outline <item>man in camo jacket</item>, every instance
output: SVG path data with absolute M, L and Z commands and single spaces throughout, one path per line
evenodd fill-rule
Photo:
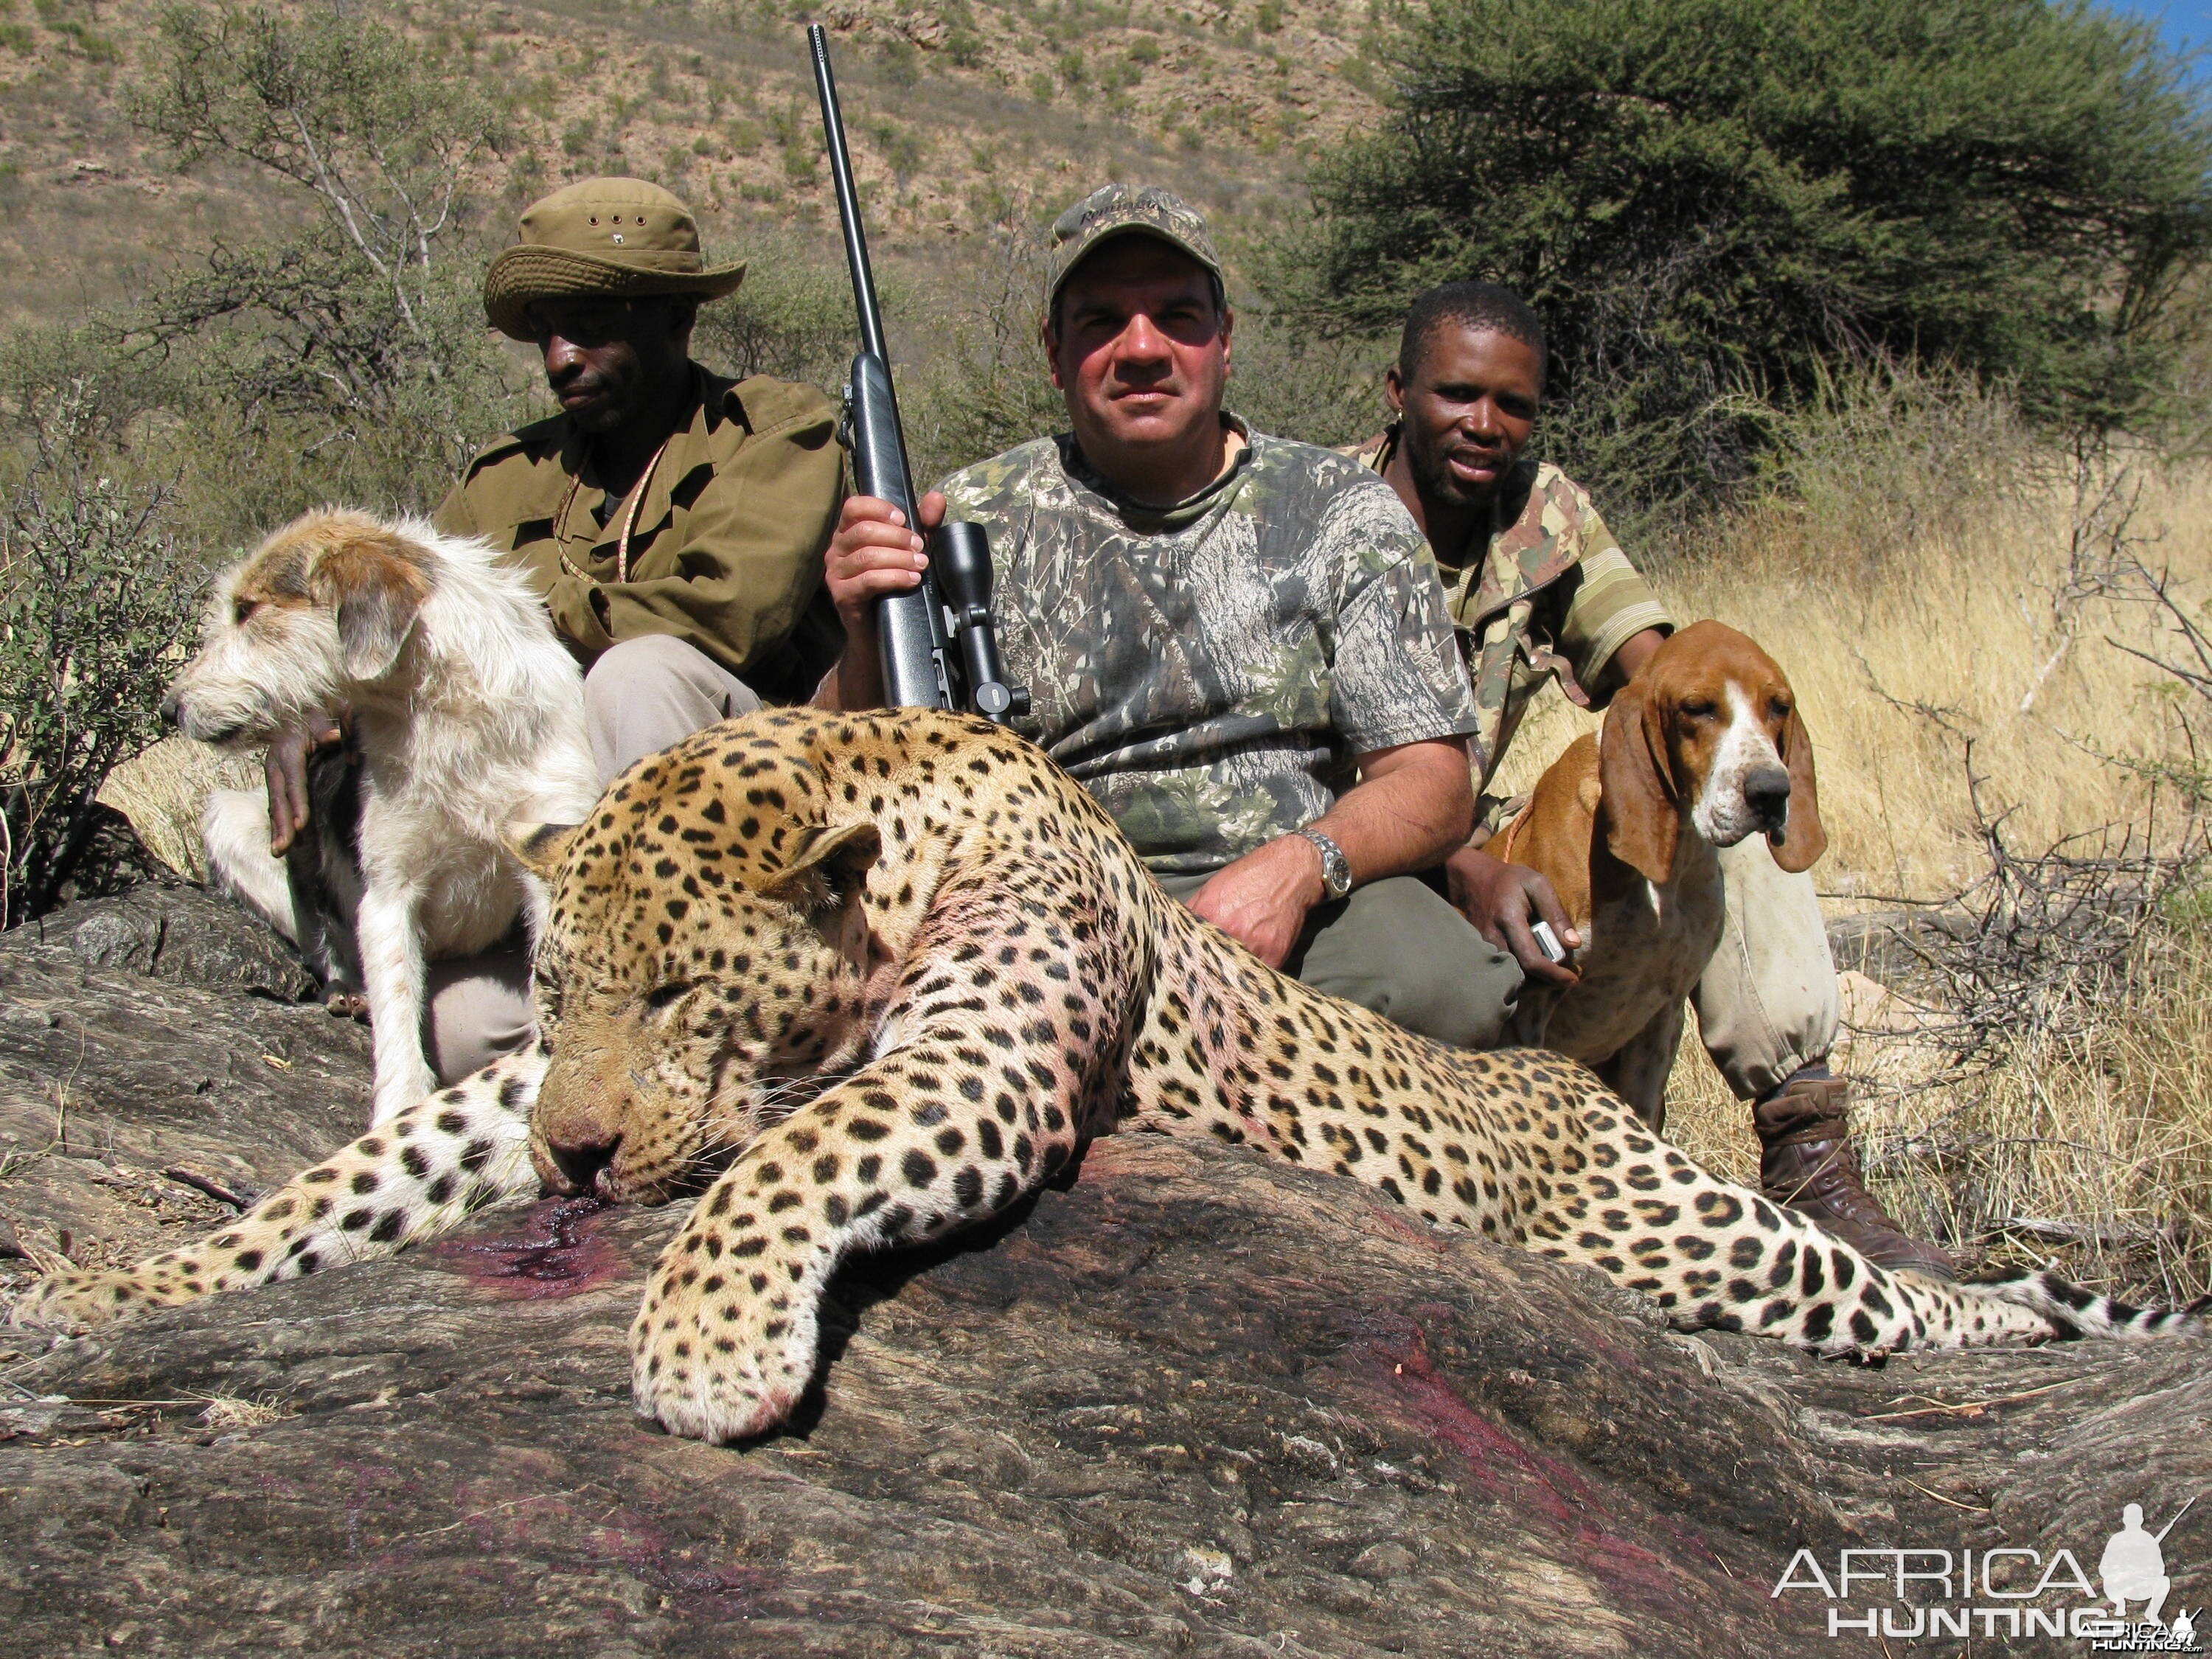
M 1068 210 L 1056 224 L 1043 339 L 1073 428 L 964 470 L 918 504 L 923 528 L 955 515 L 985 526 L 993 548 L 998 627 L 1010 682 L 1029 689 L 1031 711 L 1016 722 L 1111 811 L 1167 890 L 1270 962 L 1429 1036 L 1468 1047 L 1495 1042 L 1522 980 L 1514 958 L 1473 930 L 1421 872 L 1466 841 L 1474 817 L 1466 738 L 1479 724 L 1435 570 L 1415 526 L 1388 483 L 1346 457 L 1254 431 L 1222 407 L 1233 325 L 1212 242 L 1199 215 L 1167 191 L 1108 185 Z M 848 632 L 846 653 L 821 695 L 832 706 L 862 708 L 883 701 L 873 602 L 919 582 L 923 543 L 886 502 L 848 500 L 828 555 L 827 586 Z
M 1449 283 L 1420 295 L 1411 307 L 1386 390 L 1397 417 L 1384 434 L 1352 453 L 1392 485 L 1429 538 L 1476 692 L 1480 724 L 1474 743 L 1480 791 L 1476 841 L 1445 860 L 1449 895 L 1488 939 L 1511 951 L 1529 976 L 1561 982 L 1571 977 L 1536 947 L 1529 926 L 1540 915 L 1565 937 L 1567 921 L 1547 882 L 1534 871 L 1501 862 L 1479 845 L 1504 814 L 1496 774 L 1532 697 L 1550 680 L 1578 705 L 1598 709 L 1641 667 L 1674 625 L 1662 603 L 1628 561 L 1584 490 L 1555 466 L 1523 457 L 1540 408 L 1547 356 L 1540 319 L 1516 294 L 1486 283 Z M 1952 1264 L 1941 1249 L 1906 1235 L 1865 1188 L 1846 1130 L 1848 1085 L 1826 1066 L 1840 1019 L 1835 972 L 1811 876 L 1781 872 L 1759 836 L 1722 853 L 1725 913 L 1723 937 L 1692 994 L 1701 1036 L 1717 1069 L 1751 1111 L 1762 1148 L 1762 1188 L 1885 1265 L 1949 1278 Z

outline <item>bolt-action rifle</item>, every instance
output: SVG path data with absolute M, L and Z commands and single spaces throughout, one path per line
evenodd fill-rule
M 992 568 L 986 532 L 975 523 L 945 523 L 928 538 L 928 567 L 918 589 L 878 601 L 877 621 L 887 701 L 893 706 L 936 707 L 977 713 L 1000 722 L 1028 710 L 1028 692 L 1006 685 L 989 609 Z M 815 24 L 807 30 L 861 337 L 861 349 L 852 363 L 841 436 L 851 453 L 858 490 L 895 505 L 912 526 L 917 524 L 915 499 L 824 29 Z

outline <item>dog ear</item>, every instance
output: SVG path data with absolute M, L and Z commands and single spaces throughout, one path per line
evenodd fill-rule
M 545 823 L 512 819 L 502 826 L 502 842 L 531 873 L 549 883 L 556 878 L 580 825 Z
M 334 609 L 344 671 L 355 681 L 373 681 L 388 673 L 395 664 L 428 592 L 428 583 L 419 564 L 407 557 L 398 539 L 382 533 L 354 536 L 331 547 L 317 560 L 309 585 L 315 599 Z
M 1789 805 L 1783 830 L 1768 837 L 1774 860 L 1779 868 L 1792 874 L 1808 870 L 1824 854 L 1827 842 L 1819 811 L 1812 744 L 1799 711 L 1793 706 L 1782 732 L 1783 759 L 1791 781 Z
M 1680 821 L 1665 756 L 1664 732 L 1644 686 L 1633 683 L 1616 694 L 1607 712 L 1600 740 L 1600 806 L 1604 820 L 1607 848 L 1613 856 L 1654 883 L 1665 883 L 1672 877 Z
M 766 896 L 809 909 L 825 909 L 842 902 L 880 855 L 881 836 L 872 820 L 862 819 L 843 823 L 809 827 L 802 830 L 785 866 L 769 878 L 760 889 Z

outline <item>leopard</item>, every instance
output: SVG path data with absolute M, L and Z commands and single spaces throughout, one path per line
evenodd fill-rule
M 1282 975 L 1163 891 L 1107 811 L 1036 745 L 988 720 L 927 709 L 853 714 L 781 709 L 714 726 L 622 774 L 580 825 L 510 825 L 516 853 L 550 890 L 533 973 L 537 1041 L 396 1115 L 208 1237 L 123 1269 L 59 1272 L 33 1286 L 12 1319 L 75 1328 L 378 1258 L 442 1233 L 486 1205 L 550 1194 L 633 1203 L 694 1202 L 649 1273 L 629 1335 L 635 1408 L 648 1424 L 715 1443 L 744 1442 L 786 1424 L 815 1376 L 824 1287 L 854 1253 L 922 1244 L 992 1220 L 1077 1164 L 1089 1140 L 1118 1132 L 1204 1137 L 1364 1183 L 1427 1223 L 1582 1267 L 1650 1299 L 1675 1327 L 1766 1335 L 1819 1355 L 1875 1360 L 1906 1349 L 2202 1333 L 2211 1297 L 2179 1310 L 2141 1309 L 2032 1270 L 1952 1284 L 1881 1267 L 1801 1215 L 1707 1172 L 1573 1060 L 1538 1050 L 1463 1051 L 1432 1042 Z

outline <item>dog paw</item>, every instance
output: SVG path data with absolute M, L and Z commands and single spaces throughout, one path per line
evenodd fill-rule
M 680 1237 L 656 1268 L 632 1332 L 634 1399 L 639 1416 L 678 1435 L 720 1443 L 763 1434 L 781 1425 L 795 1409 L 811 1379 L 817 1346 L 817 1321 L 811 1292 L 799 1293 L 781 1264 L 758 1270 L 771 1289 L 754 1291 L 752 1272 L 732 1273 L 727 1264 L 701 1266 L 705 1255 L 682 1253 Z
M 76 1331 L 145 1311 L 169 1299 L 149 1291 L 133 1273 L 124 1271 L 81 1271 L 53 1273 L 33 1285 L 15 1304 L 9 1322 L 16 1326 Z

